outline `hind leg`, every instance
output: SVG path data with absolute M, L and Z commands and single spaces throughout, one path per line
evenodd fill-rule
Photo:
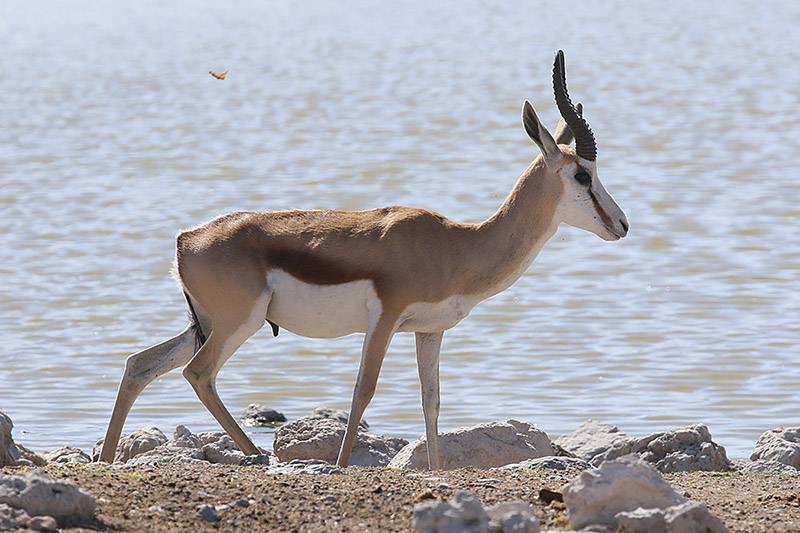
M 124 372 L 118 389 L 115 403 L 103 444 L 99 460 L 109 463 L 113 463 L 120 436 L 127 416 L 134 402 L 145 387 L 155 379 L 171 370 L 184 365 L 192 358 L 196 350 L 194 330 L 191 324 L 178 335 L 166 341 L 136 353 L 127 358 Z
M 233 418 L 221 400 L 216 390 L 216 376 L 223 365 L 244 342 L 264 325 L 271 292 L 265 291 L 254 303 L 249 311 L 228 307 L 227 312 L 212 315 L 212 331 L 208 340 L 184 369 L 183 375 L 192 386 L 200 400 L 242 451 L 248 455 L 260 454 L 261 452 Z

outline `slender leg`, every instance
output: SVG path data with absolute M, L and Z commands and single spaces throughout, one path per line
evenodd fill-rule
M 443 332 L 429 333 L 420 333 L 415 334 L 418 370 L 421 386 L 422 404 L 426 430 L 427 451 L 429 470 L 441 470 L 441 461 L 439 449 L 438 430 L 438 419 L 440 403 L 439 384 L 439 358 Z
M 362 351 L 362 356 L 353 396 L 347 427 L 337 461 L 338 466 L 347 467 L 355 441 L 359 423 L 367 406 L 373 397 L 376 387 L 378 377 L 386 351 L 395 331 L 397 316 L 384 312 L 377 321 L 375 326 L 366 333 Z
M 100 455 L 99 460 L 109 463 L 114 461 L 116 450 L 126 418 L 135 400 L 146 386 L 160 376 L 187 363 L 195 353 L 195 341 L 193 329 L 189 326 L 178 335 L 166 341 L 136 353 L 127 358 L 124 372 L 118 389 L 115 403 Z
M 263 326 L 270 295 L 266 294 L 256 301 L 249 315 L 239 316 L 228 314 L 218 320 L 212 317 L 213 328 L 208 340 L 184 369 L 183 375 L 192 386 L 200 400 L 242 451 L 247 455 L 260 454 L 261 452 L 233 418 L 219 397 L 216 388 L 216 376 L 223 365 L 244 342 Z

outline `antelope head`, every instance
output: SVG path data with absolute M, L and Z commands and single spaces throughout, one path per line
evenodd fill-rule
M 559 221 L 589 231 L 610 242 L 626 236 L 629 227 L 625 214 L 604 187 L 597 174 L 595 138 L 591 129 L 582 115 L 582 104 L 573 105 L 567 92 L 564 55 L 560 49 L 556 54 L 553 71 L 553 84 L 556 103 L 562 118 L 557 126 L 555 139 L 542 124 L 530 102 L 526 100 L 523 107 L 522 120 L 527 134 L 540 148 L 547 170 L 548 179 L 555 177 L 561 181 L 564 190 L 555 213 Z M 569 145 L 574 137 L 576 145 L 574 149 Z

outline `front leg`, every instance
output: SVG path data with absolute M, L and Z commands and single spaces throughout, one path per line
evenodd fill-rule
M 439 367 L 440 351 L 443 332 L 429 333 L 420 333 L 415 333 L 418 370 L 421 386 L 422 404 L 426 430 L 427 452 L 429 470 L 441 470 L 441 462 L 438 435 L 438 419 L 440 404 L 439 381 Z
M 387 348 L 396 330 L 398 317 L 396 313 L 382 311 L 379 317 L 371 324 L 365 336 L 358 376 L 356 382 L 346 431 L 342 443 L 337 461 L 338 466 L 348 467 L 352 450 L 361 418 L 375 391 L 378 377 Z

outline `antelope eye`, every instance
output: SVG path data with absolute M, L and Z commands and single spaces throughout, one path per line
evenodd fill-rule
M 583 170 L 579 170 L 574 176 L 575 180 L 582 186 L 589 186 L 591 183 L 591 176 L 587 172 Z

